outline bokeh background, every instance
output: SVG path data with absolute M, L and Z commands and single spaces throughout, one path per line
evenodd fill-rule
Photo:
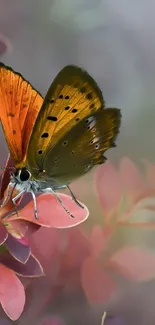
M 154 174 L 155 146 L 155 12 L 155 4 L 153 0 L 122 0 L 32 0 L 0 0 L 0 60 L 22 74 L 26 80 L 29 80 L 44 96 L 52 80 L 62 67 L 68 64 L 74 64 L 84 67 L 95 78 L 103 92 L 107 107 L 114 106 L 122 109 L 122 124 L 120 134 L 117 140 L 117 148 L 111 150 L 106 154 L 111 163 L 118 171 L 123 164 L 122 171 L 114 185 L 110 178 L 114 177 L 110 168 L 105 169 L 106 177 L 105 183 L 99 184 L 95 170 L 71 185 L 77 197 L 87 205 L 90 211 L 90 216 L 86 224 L 77 229 L 78 235 L 66 230 L 56 233 L 49 230 L 47 237 L 46 247 L 38 246 L 42 255 L 46 258 L 47 250 L 50 258 L 48 273 L 52 272 L 52 262 L 55 263 L 49 253 L 54 244 L 54 240 L 60 242 L 71 236 L 71 246 L 73 250 L 67 262 L 61 261 L 62 269 L 61 279 L 53 277 L 46 280 L 25 280 L 27 299 L 25 311 L 16 324 L 25 325 L 29 321 L 35 324 L 50 324 L 51 318 L 54 325 L 63 324 L 100 324 L 102 312 L 106 309 L 112 314 L 123 318 L 124 324 L 147 325 L 155 324 L 155 284 L 153 278 L 155 274 L 154 256 L 147 268 L 152 268 L 151 281 L 140 281 L 137 274 L 135 283 L 131 278 L 127 280 L 118 273 L 113 276 L 117 278 L 117 288 L 108 299 L 101 296 L 92 302 L 89 296 L 76 280 L 81 277 L 81 267 L 82 263 L 79 256 L 83 254 L 83 245 L 88 246 L 86 251 L 92 249 L 91 243 L 93 227 L 102 227 L 105 220 L 104 199 L 107 190 L 109 194 L 108 200 L 117 193 L 117 185 L 124 178 L 129 186 L 131 177 L 130 195 L 132 196 L 131 188 L 135 186 L 134 181 L 139 170 L 143 178 L 145 173 L 144 162 L 147 163 L 147 181 L 152 191 L 155 180 Z M 149 250 L 153 256 L 155 244 L 153 230 L 141 228 L 133 227 L 122 227 L 116 231 L 107 251 L 115 251 L 117 247 L 125 247 L 135 245 Z M 4 166 L 8 151 L 2 129 L 0 135 L 0 165 Z M 138 222 L 142 219 L 152 221 L 155 217 L 155 211 L 153 206 L 151 216 L 146 212 L 138 215 Z M 139 276 L 145 270 L 148 261 L 144 257 L 137 268 Z M 44 290 L 46 294 L 50 283 L 50 289 L 43 302 L 39 298 Z M 82 245 L 81 231 L 84 232 L 87 242 Z M 130 263 L 134 269 L 135 259 L 129 256 Z M 68 247 L 62 256 L 65 261 L 67 255 Z M 73 259 L 80 262 L 71 267 Z M 122 161 L 123 157 L 130 157 L 130 161 Z M 152 206 L 155 198 L 154 192 L 151 197 Z M 68 277 L 72 278 L 72 284 L 68 285 Z M 136 189 L 142 187 L 139 182 Z M 63 269 L 68 274 L 63 275 Z M 142 184 L 147 184 L 145 179 Z M 133 217 L 137 217 L 136 212 Z M 61 291 L 62 283 L 64 287 Z M 97 289 L 97 284 L 93 287 Z M 101 286 L 103 291 L 105 286 Z

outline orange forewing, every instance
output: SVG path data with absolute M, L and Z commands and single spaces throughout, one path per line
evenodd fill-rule
M 4 64 L 0 63 L 0 117 L 5 136 L 7 141 L 11 156 L 14 162 L 16 167 L 21 167 L 25 165 L 27 148 L 34 124 L 36 120 L 39 111 L 43 103 L 43 99 L 41 95 L 32 87 L 30 83 L 25 80 L 19 73 L 15 72 L 10 68 L 5 66 Z

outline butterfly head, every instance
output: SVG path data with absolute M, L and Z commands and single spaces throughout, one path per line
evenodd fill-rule
M 20 184 L 24 182 L 28 182 L 26 181 L 30 180 L 31 176 L 31 174 L 27 168 L 25 167 L 24 167 L 20 169 L 16 169 L 15 172 L 11 174 L 12 177 L 16 183 Z

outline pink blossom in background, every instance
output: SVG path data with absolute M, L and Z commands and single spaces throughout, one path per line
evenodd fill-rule
M 91 230 L 85 231 L 81 226 L 64 230 L 51 229 L 42 227 L 30 237 L 30 244 L 33 254 L 38 258 L 42 265 L 46 276 L 41 279 L 28 280 L 25 284 L 25 288 L 27 297 L 27 303 L 20 322 L 25 325 L 28 321 L 38 325 L 37 320 L 44 315 L 46 315 L 49 309 L 52 317 L 52 307 L 57 302 L 61 319 L 66 323 L 69 316 L 78 296 L 90 303 L 94 306 L 107 304 L 117 292 L 118 286 L 114 275 L 118 274 L 127 280 L 139 282 L 149 280 L 155 277 L 154 266 L 155 256 L 148 247 L 141 247 L 141 245 L 130 245 L 124 240 L 120 248 L 113 251 L 110 248 L 113 237 L 119 229 L 127 225 L 127 229 L 146 229 L 150 231 L 153 227 L 153 221 L 148 218 L 150 210 L 154 215 L 154 211 L 149 204 L 146 205 L 147 211 L 145 218 L 139 220 L 135 220 L 137 208 L 139 219 L 145 208 L 145 198 L 147 198 L 147 202 L 153 202 L 154 189 L 146 175 L 145 181 L 137 168 L 129 159 L 125 158 L 120 163 L 121 172 L 108 162 L 103 166 L 99 167 L 96 172 L 96 187 L 102 204 L 103 212 L 103 219 L 94 225 Z M 108 325 L 112 322 L 117 325 L 123 324 L 123 320 L 118 317 L 108 317 L 106 321 Z M 66 301 L 70 296 L 73 301 L 73 305 L 66 305 Z M 66 306 L 65 310 L 65 314 L 62 318 L 61 311 L 61 305 Z M 119 210 L 118 206 L 122 198 L 126 201 Z M 130 185 L 125 178 L 125 168 L 127 171 Z M 118 200 L 114 198 L 115 193 L 114 188 L 118 189 L 117 194 Z M 81 307 L 76 304 L 76 307 L 80 314 Z M 73 311 L 72 319 L 76 318 Z M 104 175 L 107 179 L 107 184 L 104 178 Z M 119 189 L 121 183 L 121 192 Z
M 82 266 L 82 270 L 81 275 L 83 288 L 88 300 L 92 303 L 103 303 L 108 301 L 114 295 L 117 290 L 117 284 L 114 280 L 114 275 L 119 274 L 128 280 L 137 281 L 147 281 L 155 278 L 155 255 L 154 251 L 147 247 L 136 244 L 128 244 L 125 240 L 122 247 L 110 252 L 110 243 L 113 237 L 120 228 L 124 227 L 133 229 L 154 230 L 155 226 L 155 183 L 152 183 L 150 175 L 154 168 L 149 166 L 150 173 L 148 170 L 148 163 L 144 165 L 145 169 L 145 175 L 144 178 L 133 162 L 128 158 L 122 158 L 118 168 L 114 167 L 109 161 L 103 165 L 98 167 L 96 171 L 96 188 L 99 200 L 101 204 L 103 212 L 103 219 L 101 224 L 96 225 L 92 228 L 91 237 L 91 254 L 85 260 Z

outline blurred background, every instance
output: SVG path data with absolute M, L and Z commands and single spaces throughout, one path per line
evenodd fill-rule
M 61 68 L 68 64 L 76 64 L 87 70 L 96 80 L 103 92 L 107 107 L 118 107 L 122 109 L 122 122 L 120 134 L 117 140 L 117 148 L 108 151 L 106 155 L 114 168 L 115 172 L 107 164 L 107 169 L 99 169 L 97 175 L 95 170 L 73 184 L 72 188 L 77 197 L 89 207 L 90 216 L 86 224 L 76 230 L 79 234 L 74 237 L 74 230 L 59 232 L 59 240 L 72 237 L 70 246 L 75 247 L 67 262 L 63 262 L 68 253 L 68 249 L 64 250 L 59 262 L 62 269 L 58 278 L 54 289 L 55 281 L 50 278 L 51 288 L 47 298 L 42 302 L 38 299 L 46 285 L 42 280 L 32 280 L 25 283 L 27 298 L 25 310 L 17 324 L 24 325 L 33 320 L 34 324 L 49 324 L 52 318 L 53 325 L 66 324 L 100 324 L 102 312 L 106 309 L 112 314 L 123 318 L 124 324 L 147 325 L 155 324 L 155 284 L 153 279 L 155 275 L 154 252 L 155 243 L 153 230 L 134 227 L 122 227 L 115 232 L 108 247 L 108 252 L 113 252 L 121 247 L 128 247 L 134 245 L 151 251 L 151 260 L 147 267 L 152 273 L 141 282 L 137 276 L 145 269 L 149 259 L 141 258 L 136 270 L 136 276 L 126 276 L 121 271 L 113 275 L 113 281 L 118 283 L 113 293 L 106 297 L 98 296 L 92 300 L 93 292 L 97 292 L 99 286 L 104 292 L 104 285 L 94 283 L 91 294 L 88 292 L 84 272 L 83 260 L 76 266 L 75 262 L 83 252 L 82 241 L 84 237 L 86 248 L 86 258 L 94 253 L 92 246 L 96 244 L 106 228 L 104 224 L 108 208 L 103 205 L 111 200 L 119 190 L 131 197 L 143 190 L 144 195 L 140 195 L 131 200 L 134 207 L 133 220 L 153 221 L 155 217 L 154 173 L 155 147 L 155 34 L 155 4 L 153 0 L 133 0 L 129 1 L 125 0 L 24 0 L 0 0 L 0 60 L 22 74 L 44 96 L 51 82 Z M 0 138 L 0 165 L 4 165 L 8 152 L 4 136 L 1 129 Z M 151 215 L 147 210 L 149 203 L 138 201 L 142 196 L 149 197 L 151 188 Z M 135 264 L 136 255 L 129 255 L 130 267 Z M 144 209 L 143 213 L 135 212 L 137 204 L 141 205 L 140 209 Z M 73 278 L 72 285 L 68 285 L 68 279 L 67 273 Z M 54 234 L 49 230 L 49 239 Z M 84 279 L 79 284 L 78 277 Z M 115 200 L 115 204 L 119 202 L 120 197 Z M 71 268 L 73 258 L 75 265 Z M 104 265 L 100 268 L 104 271 Z M 66 273 L 63 275 L 64 268 Z

